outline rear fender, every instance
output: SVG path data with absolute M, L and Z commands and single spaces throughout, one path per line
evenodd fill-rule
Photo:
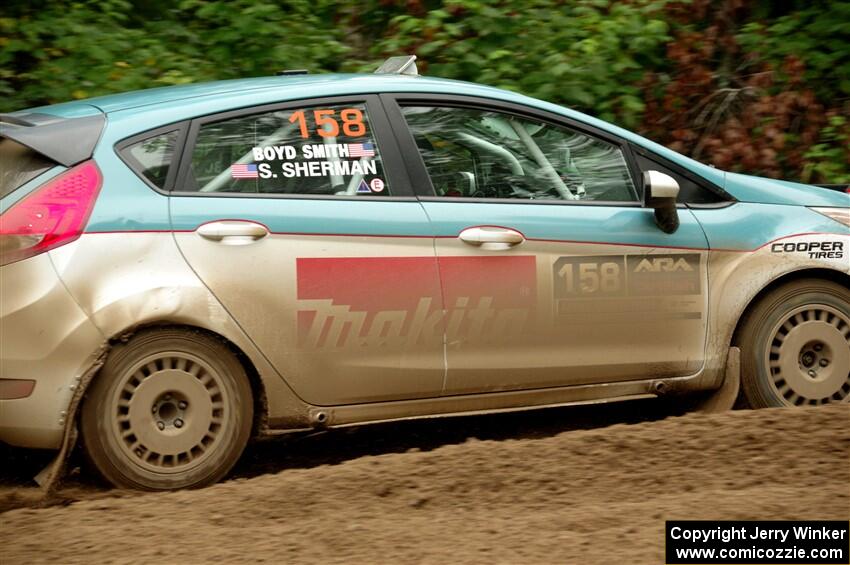
M 86 233 L 77 241 L 50 252 L 57 271 L 73 297 L 99 330 L 106 336 L 125 338 L 139 327 L 153 325 L 180 325 L 196 327 L 218 334 L 229 341 L 244 354 L 256 370 L 265 389 L 270 418 L 292 418 L 294 428 L 307 421 L 307 407 L 294 394 L 282 378 L 185 262 L 169 232 Z

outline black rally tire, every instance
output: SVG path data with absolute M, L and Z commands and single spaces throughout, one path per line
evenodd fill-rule
M 815 405 L 850 401 L 850 288 L 834 282 L 818 279 L 800 279 L 781 286 L 771 291 L 750 308 L 743 319 L 736 341 L 741 350 L 741 390 L 744 402 L 754 408 Z
M 250 384 L 244 369 L 232 351 L 221 341 L 202 332 L 180 328 L 156 328 L 139 332 L 127 342 L 115 346 L 83 399 L 80 420 L 83 449 L 90 463 L 109 481 L 119 487 L 150 490 L 164 490 L 201 487 L 216 482 L 227 474 L 239 458 L 251 434 L 253 418 L 253 402 Z

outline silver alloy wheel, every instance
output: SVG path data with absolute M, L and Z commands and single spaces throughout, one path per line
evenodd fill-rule
M 793 406 L 815 405 L 850 401 L 850 319 L 843 313 L 831 306 L 820 304 L 807 304 L 790 311 L 772 328 L 764 362 L 770 372 L 770 385 L 786 405 Z
M 112 397 L 110 409 L 112 426 L 119 447 L 134 464 L 149 472 L 160 474 L 186 472 L 202 464 L 215 449 L 222 431 L 227 429 L 231 415 L 233 401 L 222 383 L 221 376 L 200 358 L 184 352 L 166 351 L 145 357 L 125 372 Z

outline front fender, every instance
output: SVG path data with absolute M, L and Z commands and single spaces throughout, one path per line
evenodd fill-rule
M 721 366 L 741 317 L 767 287 L 789 276 L 821 273 L 825 270 L 833 272 L 840 277 L 845 276 L 850 282 L 850 235 L 824 233 L 786 236 L 769 242 L 752 251 L 711 251 L 709 259 L 709 327 L 707 361 L 713 368 Z M 809 250 L 813 247 L 841 248 L 841 253 L 835 252 L 832 257 L 814 257 Z

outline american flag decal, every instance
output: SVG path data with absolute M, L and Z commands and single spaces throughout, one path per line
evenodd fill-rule
M 233 164 L 231 167 L 231 177 L 234 179 L 258 179 L 258 174 L 257 165 L 253 164 Z
M 362 144 L 348 144 L 349 156 L 358 158 L 363 157 L 375 157 L 375 149 L 373 143 L 364 143 Z

